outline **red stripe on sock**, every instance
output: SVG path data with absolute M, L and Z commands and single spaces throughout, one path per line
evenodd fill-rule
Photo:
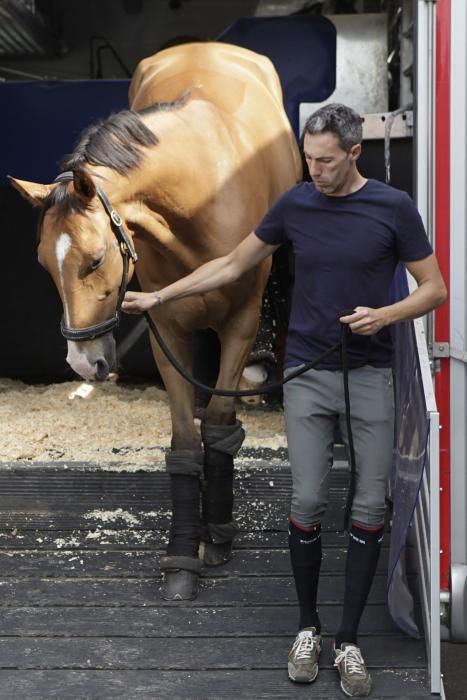
M 375 527 L 365 526 L 358 523 L 352 522 L 352 526 L 365 531 L 374 532 L 384 529 L 384 523 L 380 525 Z
M 321 524 L 320 522 L 309 527 L 306 527 L 298 523 L 294 518 L 290 517 L 290 521 L 294 526 L 300 530 L 308 533 L 311 532 L 318 530 Z

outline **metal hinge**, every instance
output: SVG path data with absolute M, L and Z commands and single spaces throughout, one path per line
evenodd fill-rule
M 446 358 L 450 357 L 450 346 L 448 342 L 433 342 L 431 348 L 431 354 L 433 358 Z

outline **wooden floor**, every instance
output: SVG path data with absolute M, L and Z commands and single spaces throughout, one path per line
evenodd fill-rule
M 332 635 L 339 622 L 346 540 L 342 530 L 346 474 L 338 470 L 334 473 L 330 509 L 324 525 L 323 541 L 325 552 L 319 594 L 324 641 L 320 674 L 313 686 L 291 684 L 286 673 L 287 654 L 297 629 L 297 608 L 288 555 L 286 533 L 290 480 L 283 452 L 242 452 L 236 484 L 236 517 L 241 530 L 233 560 L 221 568 L 204 570 L 199 598 L 191 603 L 167 603 L 159 597 L 158 559 L 164 548 L 169 517 L 168 480 L 164 471 L 123 473 L 82 464 L 0 465 L 0 699 L 121 700 L 202 700 L 276 698 L 315 698 L 321 700 L 343 698 L 331 660 Z M 415 641 L 400 634 L 393 626 L 386 611 L 385 596 L 388 537 L 361 628 L 360 643 L 373 675 L 373 698 L 429 698 L 424 640 Z

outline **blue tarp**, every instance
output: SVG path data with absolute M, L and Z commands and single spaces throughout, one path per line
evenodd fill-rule
M 284 95 L 284 105 L 290 122 L 299 140 L 299 105 L 303 102 L 319 103 L 327 99 L 334 92 L 336 81 L 336 27 L 328 18 L 319 16 L 301 17 L 291 17 L 263 17 L 245 18 L 238 20 L 220 35 L 218 40 L 244 47 L 265 55 L 271 59 L 279 75 Z
M 405 548 L 408 535 L 413 522 L 414 513 L 425 467 L 429 434 L 429 420 L 427 412 L 413 326 L 412 322 L 404 322 L 393 325 L 393 336 L 395 344 L 395 356 L 394 363 L 396 412 L 394 470 L 392 488 L 393 511 L 388 572 L 388 583 L 387 590 L 389 613 L 398 627 L 411 636 L 418 638 L 420 633 L 414 617 L 414 602 L 407 582 Z M 405 271 L 400 265 L 394 279 L 393 287 L 394 301 L 404 298 L 408 293 L 408 286 Z

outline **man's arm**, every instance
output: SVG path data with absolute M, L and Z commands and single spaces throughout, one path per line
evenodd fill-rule
M 364 335 L 371 335 L 377 332 L 387 325 L 398 322 L 417 318 L 440 306 L 447 299 L 447 290 L 438 265 L 435 255 L 431 255 L 424 259 L 412 262 L 404 263 L 406 268 L 415 279 L 418 286 L 408 297 L 391 305 L 375 309 L 359 306 L 355 308 L 355 314 L 341 317 L 340 321 L 349 325 L 352 332 Z
M 122 308 L 125 312 L 138 314 L 163 303 L 195 294 L 206 293 L 235 281 L 244 273 L 258 264 L 265 258 L 270 255 L 279 247 L 267 244 L 260 240 L 253 231 L 236 248 L 227 255 L 212 260 L 202 265 L 193 272 L 162 289 L 156 292 L 140 292 L 128 291 L 125 295 Z

